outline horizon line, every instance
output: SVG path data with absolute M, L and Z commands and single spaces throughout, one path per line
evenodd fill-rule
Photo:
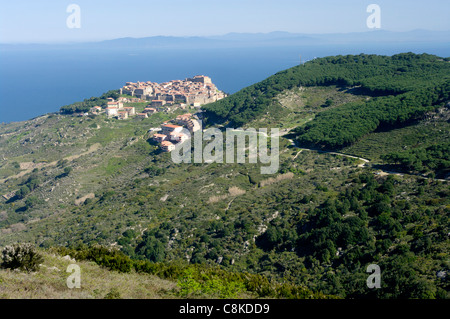
M 422 29 L 418 28 L 405 31 L 394 31 L 382 28 L 372 30 L 360 31 L 338 32 L 308 33 L 292 32 L 288 31 L 276 30 L 268 32 L 230 32 L 222 34 L 204 35 L 152 35 L 139 37 L 127 36 L 111 38 L 107 38 L 94 40 L 87 40 L 66 41 L 60 40 L 36 42 L 0 42 L 0 45 L 41 45 L 72 44 L 78 44 L 97 43 L 125 39 L 142 39 L 162 37 L 169 38 L 182 38 L 186 39 L 191 38 L 202 38 L 206 39 L 214 37 L 223 37 L 229 35 L 267 35 L 275 33 L 281 33 L 293 35 L 311 36 L 332 35 L 339 35 L 358 34 L 379 32 L 400 33 L 405 33 L 422 31 L 439 33 L 440 32 L 450 32 L 450 30 L 438 30 Z

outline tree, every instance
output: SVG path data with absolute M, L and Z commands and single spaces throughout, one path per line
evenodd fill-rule
M 16 194 L 16 196 L 20 199 L 22 199 L 26 197 L 30 192 L 30 190 L 28 186 L 24 185 L 25 186 L 22 186 Z
M 153 236 L 149 235 L 151 236 L 146 236 L 142 242 L 137 246 L 136 251 L 139 254 L 144 256 L 149 260 L 153 262 L 160 262 L 164 260 L 165 258 L 165 245 L 160 241 Z
M 29 209 L 35 207 L 35 206 L 43 203 L 43 201 L 36 196 L 29 196 L 25 201 L 25 205 L 26 209 Z

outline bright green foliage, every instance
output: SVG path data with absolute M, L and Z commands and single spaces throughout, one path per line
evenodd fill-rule
M 205 296 L 223 298 L 236 298 L 239 294 L 245 290 L 244 282 L 240 281 L 228 281 L 217 276 L 209 276 L 206 274 L 200 274 L 195 272 L 194 268 L 189 268 L 185 269 L 185 273 L 178 281 L 178 285 L 180 288 L 179 295 L 183 297 L 201 296 Z

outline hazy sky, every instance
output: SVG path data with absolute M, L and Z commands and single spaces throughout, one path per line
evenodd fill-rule
M 162 0 L 158 1 L 150 0 L 108 0 L 16 0 L 12 1 L 0 0 L 0 43 L 23 42 L 63 42 L 100 40 L 124 37 L 142 37 L 159 35 L 190 36 L 218 35 L 234 32 L 260 32 L 283 31 L 302 33 L 367 32 L 366 18 L 371 14 L 365 11 L 369 4 L 378 4 L 381 9 L 381 29 L 393 31 L 407 31 L 416 29 L 439 30 L 446 31 L 450 30 L 450 0 L 444 0 L 312 0 Z M 70 4 L 77 4 L 81 10 L 81 28 L 67 28 L 66 21 L 70 14 L 65 11 Z

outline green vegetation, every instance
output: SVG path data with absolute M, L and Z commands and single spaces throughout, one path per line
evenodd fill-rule
M 347 154 L 351 154 L 367 158 L 382 163 L 381 156 L 392 153 L 398 153 L 409 149 L 418 148 L 426 148 L 440 143 L 450 138 L 450 122 L 448 122 L 450 114 L 450 109 L 446 108 L 441 108 L 434 111 L 426 113 L 422 119 L 405 126 L 404 125 L 396 127 L 378 130 L 361 138 L 359 141 L 347 147 L 342 148 L 340 151 Z
M 436 172 L 440 175 L 444 176 L 448 174 L 450 169 L 450 143 L 446 142 L 424 148 L 416 148 L 411 150 L 400 152 L 387 154 L 382 157 L 385 162 L 396 165 L 396 169 L 408 172 L 425 173 L 430 172 Z
M 92 107 L 97 106 L 104 108 L 107 106 L 107 98 L 111 98 L 116 99 L 120 96 L 119 94 L 119 90 L 111 90 L 98 97 L 92 97 L 81 102 L 71 103 L 73 104 L 62 106 L 59 111 L 63 114 L 84 113 L 89 111 Z
M 383 282 L 382 289 L 368 293 L 379 298 L 445 298 L 449 287 L 446 281 L 437 282 L 436 286 L 432 285 L 424 267 L 419 266 L 420 262 L 433 256 L 442 256 L 435 259 L 433 267 L 447 267 L 446 253 L 448 217 L 444 208 L 432 209 L 424 207 L 416 211 L 409 202 L 398 198 L 399 181 L 392 176 L 378 180 L 371 174 L 361 174 L 354 178 L 351 185 L 332 199 L 327 199 L 323 204 L 300 215 L 294 214 L 289 218 L 273 221 L 266 232 L 258 238 L 257 245 L 268 252 L 273 251 L 277 252 L 294 251 L 302 259 L 307 270 L 312 271 L 320 278 L 311 278 L 321 289 L 327 293 L 356 298 L 360 298 L 368 294 L 364 276 L 355 276 L 358 270 L 372 263 L 378 264 L 384 271 L 386 278 Z M 444 193 L 439 195 L 442 202 L 447 195 Z M 423 195 L 424 190 L 423 186 L 418 186 Z M 293 264 L 283 266 L 291 268 Z M 291 211 L 297 206 L 293 205 Z M 327 270 L 329 266 L 333 271 Z M 425 210 L 421 215 L 420 210 Z
M 450 83 L 447 79 L 446 83 L 438 86 L 433 85 L 395 96 L 388 96 L 373 98 L 363 104 L 359 103 L 350 103 L 338 108 L 325 111 L 317 115 L 314 120 L 295 130 L 295 132 L 298 136 L 298 142 L 302 145 L 325 148 L 338 149 L 352 144 L 357 141 L 365 135 L 374 131 L 382 125 L 395 125 L 404 124 L 421 117 L 426 112 L 434 109 L 450 99 Z
M 69 259 L 49 250 L 38 249 L 39 254 L 43 257 L 39 268 L 31 273 L 17 269 L 13 270 L 7 269 L 0 269 L 0 298 L 5 299 L 117 299 L 142 299 L 179 298 L 177 294 L 178 290 L 176 282 L 162 279 L 152 275 L 137 272 L 123 273 L 109 270 L 96 264 L 95 262 Z M 81 289 L 68 289 L 67 280 L 70 275 L 66 270 L 74 262 L 81 268 Z
M 194 164 L 174 164 L 169 153 L 162 153 L 152 141 L 149 130 L 174 117 L 177 113 L 157 113 L 146 119 L 114 120 L 101 115 L 81 117 L 58 114 L 0 126 L 0 152 L 5 158 L 0 164 L 0 196 L 0 222 L 0 246 L 24 241 L 36 244 L 48 260 L 62 269 L 60 258 L 48 254 L 69 255 L 87 268 L 96 288 L 85 292 L 91 298 L 161 297 L 216 298 L 320 298 L 333 296 L 343 298 L 448 298 L 448 245 L 450 197 L 448 178 L 449 139 L 448 76 L 448 63 L 430 55 L 401 54 L 391 57 L 364 55 L 318 59 L 285 71 L 207 107 L 208 123 L 242 124 L 254 127 L 279 127 L 289 134 L 280 138 L 280 167 L 277 174 L 261 175 L 261 164 L 214 163 Z M 367 289 L 367 266 L 374 263 L 381 267 L 382 289 Z M 164 282 L 164 288 L 141 294 L 141 281 L 151 285 L 148 280 Z M 96 280 L 95 274 L 115 279 L 120 285 L 105 284 Z M 295 147 L 338 148 L 339 153 Z M 0 277 L 16 278 L 14 273 L 2 270 Z M 60 285 L 49 283 L 59 293 L 66 296 Z
M 16 198 L 20 199 L 24 199 L 28 194 L 36 189 L 39 185 L 40 181 L 36 174 L 38 172 L 34 171 L 33 171 L 31 175 L 22 182 L 20 188 L 16 194 Z
M 197 297 L 234 298 L 245 295 L 256 297 L 302 299 L 336 298 L 313 292 L 303 287 L 292 284 L 271 282 L 264 276 L 246 273 L 239 273 L 231 272 L 221 268 L 202 265 L 190 265 L 183 263 L 156 263 L 145 260 L 134 260 L 117 250 L 99 246 L 84 247 L 74 248 L 55 247 L 50 250 L 62 255 L 68 255 L 77 260 L 90 260 L 112 271 L 127 273 L 134 271 L 154 275 L 161 278 L 177 281 L 177 285 L 180 289 L 176 294 L 181 297 L 186 297 L 190 298 Z M 109 297 L 114 297 L 118 292 L 112 292 Z
M 10 246 L 5 246 L 2 251 L 0 267 L 4 269 L 18 269 L 30 272 L 38 270 L 39 266 L 43 259 L 42 255 L 38 253 L 33 245 L 29 244 L 23 244 L 17 243 Z
M 207 120 L 210 124 L 227 122 L 231 125 L 239 126 L 247 124 L 277 106 L 275 97 L 286 90 L 304 86 L 324 86 L 337 85 L 343 87 L 355 87 L 361 93 L 372 97 L 363 102 L 352 102 L 337 108 L 327 109 L 319 114 L 310 122 L 296 130 L 299 142 L 304 145 L 331 148 L 340 148 L 351 144 L 383 125 L 396 125 L 416 119 L 426 112 L 441 105 L 450 98 L 449 63 L 438 57 L 426 54 L 419 55 L 406 53 L 390 57 L 364 54 L 321 58 L 278 73 L 261 82 L 244 89 L 226 99 L 205 106 Z M 323 106 L 332 106 L 332 101 L 328 100 Z

